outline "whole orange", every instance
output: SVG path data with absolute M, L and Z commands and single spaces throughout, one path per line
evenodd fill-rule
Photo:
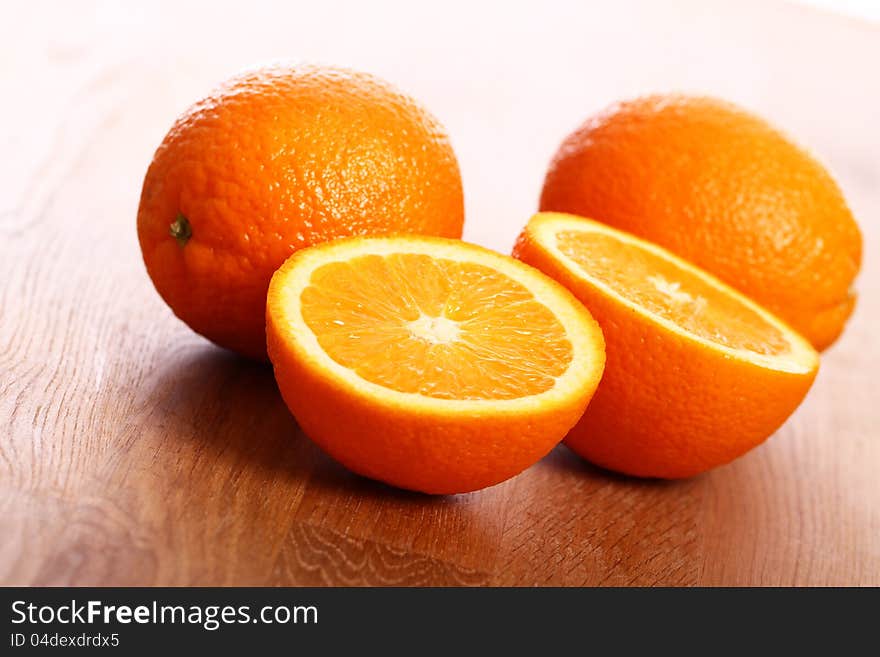
M 460 237 L 463 225 L 463 197 L 459 168 L 449 141 L 441 125 L 413 100 L 374 76 L 338 68 L 311 66 L 271 66 L 233 78 L 186 111 L 172 127 L 157 150 L 145 177 L 137 219 L 139 241 L 147 269 L 158 292 L 182 321 L 215 343 L 255 358 L 266 358 L 265 311 L 267 289 L 273 272 L 297 249 L 342 236 L 403 233 L 420 233 L 445 237 Z
M 540 209 L 591 217 L 654 242 L 705 269 L 764 305 L 806 336 L 820 350 L 837 339 L 855 304 L 855 294 L 851 286 L 861 264 L 861 235 L 839 187 L 821 164 L 765 121 L 729 103 L 710 98 L 660 94 L 617 104 L 589 120 L 564 140 L 551 164 L 542 191 Z

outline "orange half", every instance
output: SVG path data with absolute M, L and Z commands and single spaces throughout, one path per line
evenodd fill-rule
M 567 290 L 537 271 L 509 257 L 458 241 L 427 237 L 403 236 L 390 238 L 355 238 L 331 242 L 297 252 L 274 275 L 268 293 L 267 320 L 268 350 L 283 397 L 305 432 L 332 456 L 356 472 L 402 487 L 432 493 L 464 492 L 504 481 L 538 460 L 559 442 L 582 414 L 600 379 L 604 363 L 604 345 L 600 329 L 586 310 Z
M 558 213 L 541 213 L 532 218 L 517 242 L 514 255 L 560 282 L 588 307 L 603 329 L 606 338 L 607 370 L 590 407 L 565 442 L 591 461 L 608 468 L 635 475 L 672 478 L 690 476 L 734 459 L 769 437 L 797 407 L 812 383 L 818 368 L 818 355 L 806 340 L 766 310 L 707 273 L 655 245 L 595 221 Z

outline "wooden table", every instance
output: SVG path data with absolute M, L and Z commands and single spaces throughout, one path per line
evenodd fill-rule
M 0 208 L 0 583 L 32 585 L 435 584 L 570 585 L 880 585 L 880 340 L 880 129 L 880 27 L 785 4 L 615 3 L 613 8 L 578 8 L 579 3 L 540 2 L 529 8 L 468 2 L 378 7 L 373 2 L 280 9 L 251 2 L 179 9 L 173 1 L 133 8 L 125 3 L 21 3 L 0 28 L 2 170 Z M 699 90 L 739 101 L 784 126 L 834 169 L 863 228 L 866 246 L 858 309 L 841 341 L 824 355 L 821 373 L 807 401 L 773 439 L 741 460 L 690 481 L 663 483 L 624 478 L 593 468 L 562 447 L 520 477 L 479 493 L 438 499 L 402 492 L 351 475 L 320 452 L 301 432 L 277 393 L 270 369 L 210 346 L 175 319 L 154 291 L 140 259 L 134 227 L 140 184 L 153 150 L 176 114 L 224 77 L 245 66 L 281 56 L 353 65 L 390 79 L 425 102 L 449 128 L 461 162 L 467 199 L 467 239 L 506 251 L 535 205 L 545 165 L 561 138 L 590 113 L 621 97 L 659 89 Z

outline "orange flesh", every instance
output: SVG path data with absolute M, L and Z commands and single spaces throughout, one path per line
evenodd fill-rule
M 326 264 L 315 270 L 301 296 L 302 316 L 324 350 L 336 363 L 355 371 L 363 379 L 391 389 L 435 398 L 463 400 L 511 399 L 538 394 L 554 387 L 555 379 L 566 371 L 572 358 L 572 347 L 561 324 L 524 286 L 496 270 L 481 265 L 415 254 L 365 255 L 343 262 Z
M 623 242 L 607 234 L 590 231 L 562 231 L 556 236 L 559 250 L 581 266 L 587 274 L 606 285 L 623 298 L 701 338 L 735 349 L 744 350 L 766 355 L 780 355 L 790 351 L 790 345 L 782 333 L 750 308 L 673 262 L 637 246 Z

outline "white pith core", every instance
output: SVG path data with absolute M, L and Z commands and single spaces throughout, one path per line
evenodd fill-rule
M 447 344 L 455 342 L 459 339 L 460 331 L 458 323 L 445 317 L 432 317 L 422 314 L 419 318 L 408 323 L 407 327 L 412 334 L 418 338 L 422 339 L 431 344 Z
M 706 301 L 702 296 L 695 297 L 681 289 L 681 283 L 670 281 L 661 275 L 657 275 L 649 276 L 647 280 L 654 286 L 656 290 L 665 296 L 672 302 L 676 304 L 684 304 L 697 303 L 701 305 L 705 305 Z

